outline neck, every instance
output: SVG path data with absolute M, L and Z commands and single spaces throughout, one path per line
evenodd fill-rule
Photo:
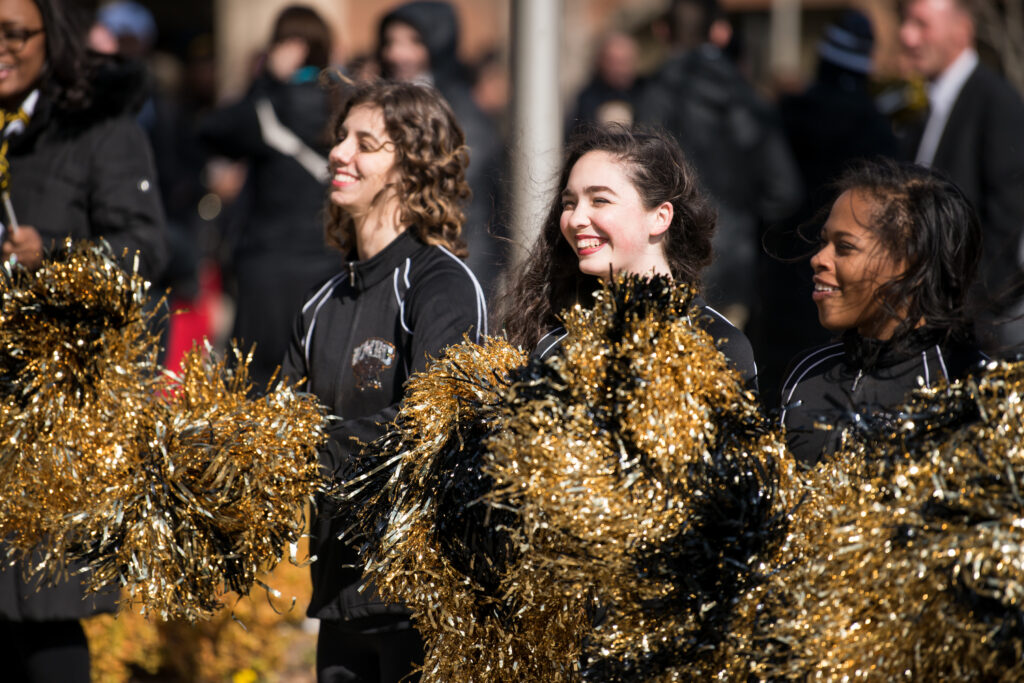
M 393 202 L 387 202 L 379 208 L 371 208 L 367 214 L 353 217 L 357 253 L 360 260 L 368 260 L 376 255 L 386 247 L 406 229 L 398 223 L 398 206 Z

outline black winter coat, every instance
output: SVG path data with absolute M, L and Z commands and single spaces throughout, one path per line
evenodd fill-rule
M 799 206 L 803 186 L 775 110 L 761 99 L 720 49 L 708 44 L 670 58 L 648 83 L 636 106 L 636 121 L 665 128 L 677 141 L 717 204 L 719 215 L 714 239 L 715 259 L 703 276 L 705 294 L 712 305 L 743 304 L 752 309 L 757 299 L 755 266 L 760 248 L 759 227 L 787 217 Z
M 293 379 L 307 378 L 305 389 L 316 395 L 339 418 L 330 429 L 330 441 L 320 454 L 323 470 L 344 479 L 346 467 L 360 443 L 368 443 L 385 434 L 389 422 L 395 417 L 406 379 L 414 372 L 425 369 L 429 358 L 437 358 L 447 346 L 460 342 L 467 333 L 473 341 L 486 332 L 486 305 L 479 285 L 465 264 L 442 247 L 424 245 L 407 230 L 372 259 L 348 262 L 346 270 L 326 283 L 302 308 L 283 367 L 284 375 Z M 371 589 L 359 592 L 362 574 L 355 549 L 335 538 L 345 528 L 332 518 L 332 509 L 323 502 L 316 512 L 312 527 L 311 553 L 318 557 L 311 567 L 313 594 L 308 611 L 310 617 L 347 622 L 354 628 L 379 626 L 388 620 L 407 620 L 405 609 L 382 603 Z
M 895 408 L 921 383 L 931 387 L 941 380 L 952 382 L 963 378 L 987 358 L 972 346 L 940 345 L 926 332 L 914 334 L 904 350 L 897 350 L 889 343 L 866 339 L 850 331 L 841 340 L 810 349 L 797 357 L 786 374 L 781 395 L 781 424 L 785 427 L 788 447 L 798 461 L 810 466 L 837 449 L 841 432 L 859 412 Z
M 163 211 L 156 183 L 153 157 L 148 139 L 130 113 L 109 107 L 81 112 L 62 112 L 43 96 L 39 101 L 25 132 L 11 138 L 8 155 L 11 168 L 10 195 L 19 223 L 32 226 L 40 233 L 45 245 L 60 245 L 64 238 L 87 239 L 104 238 L 119 256 L 123 249 L 140 253 L 140 273 L 152 281 L 161 274 L 168 258 Z
M 475 102 L 466 68 L 458 60 L 459 27 L 454 9 L 448 2 L 418 1 L 401 5 L 385 15 L 380 24 L 379 45 L 383 45 L 384 30 L 393 21 L 407 24 L 416 29 L 429 53 L 430 71 L 433 84 L 449 104 L 465 136 L 471 159 L 465 176 L 473 194 L 468 206 L 462 236 L 468 247 L 467 263 L 478 277 L 489 295 L 493 293 L 500 267 L 504 264 L 504 244 L 500 239 L 500 230 L 493 222 L 499 198 L 500 185 L 499 178 L 502 169 L 504 150 L 501 138 L 495 125 Z

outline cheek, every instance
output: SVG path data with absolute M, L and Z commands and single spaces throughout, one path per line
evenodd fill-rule
M 559 221 L 559 228 L 563 238 L 569 241 L 571 230 L 569 227 L 569 215 L 567 212 L 563 212 L 560 216 Z

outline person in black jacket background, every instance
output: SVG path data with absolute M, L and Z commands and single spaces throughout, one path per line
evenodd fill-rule
M 323 193 L 327 187 L 328 124 L 331 110 L 331 94 L 319 83 L 320 72 L 328 66 L 332 41 L 330 28 L 314 10 L 304 6 L 288 6 L 277 16 L 263 69 L 243 99 L 208 115 L 200 124 L 200 139 L 213 152 L 248 163 L 248 174 L 241 200 L 244 204 L 237 234 L 230 235 L 232 266 L 236 287 L 236 310 L 232 336 L 244 347 L 256 344 L 250 371 L 257 388 L 266 385 L 288 347 L 288 328 L 309 290 L 332 276 L 339 267 L 338 255 L 324 245 L 322 222 Z
M 822 229 L 820 249 L 811 260 L 814 276 L 813 298 L 823 327 L 842 336 L 841 340 L 811 349 L 796 357 L 782 385 L 781 418 L 790 450 L 798 460 L 810 466 L 837 449 L 841 430 L 861 412 L 896 407 L 913 388 L 958 380 L 986 358 L 976 347 L 971 321 L 965 309 L 965 299 L 977 270 L 982 248 L 980 221 L 959 188 L 939 174 L 916 165 L 880 160 L 854 166 L 838 180 L 839 194 Z
M 613 125 L 584 128 L 569 142 L 559 178 L 558 191 L 524 266 L 502 300 L 502 319 L 509 341 L 544 358 L 557 348 L 565 334 L 557 317 L 560 312 L 578 303 L 585 306 L 593 302 L 593 293 L 610 273 L 634 273 L 640 275 L 665 275 L 699 289 L 703 270 L 711 260 L 715 212 L 678 145 L 666 135 Z M 696 321 L 706 328 L 750 388 L 757 388 L 757 370 L 751 345 L 744 334 L 697 296 L 693 304 L 704 312 Z
M 0 102 L 6 121 L 2 143 L 9 168 L 9 192 L 15 215 L 3 211 L 3 255 L 33 269 L 41 263 L 45 249 L 61 246 L 64 238 L 106 240 L 118 256 L 126 250 L 125 265 L 129 267 L 138 253 L 140 273 L 151 281 L 159 276 L 167 258 L 163 214 L 155 182 L 153 161 L 145 134 L 137 124 L 129 107 L 142 80 L 84 51 L 84 27 L 77 24 L 75 11 L 58 0 L 4 0 L 0 5 Z M 0 567 L 0 652 L 6 680 L 89 683 L 90 661 L 86 637 L 78 620 L 97 613 L 115 611 L 118 596 L 115 590 L 86 596 L 81 574 L 52 586 L 39 587 L 30 575 L 28 562 L 12 567 Z
M 396 413 L 406 379 L 467 334 L 475 340 L 486 333 L 487 313 L 481 286 L 459 257 L 466 255 L 461 235 L 462 203 L 467 197 L 465 139 L 452 113 L 435 89 L 417 84 L 377 82 L 358 87 L 341 110 L 330 155 L 331 182 L 327 233 L 330 243 L 347 255 L 344 270 L 318 290 L 302 307 L 283 366 L 285 377 L 306 379 L 305 388 L 319 397 L 337 416 L 328 445 L 321 453 L 321 466 L 329 473 L 343 479 L 354 449 L 383 435 Z M 307 615 L 321 620 L 316 659 L 318 681 L 399 681 L 422 659 L 422 643 L 403 607 L 382 603 L 371 586 L 360 592 L 362 574 L 355 549 L 337 538 L 345 527 L 332 517 L 333 508 L 323 501 L 315 513 L 311 542 L 313 594 Z
M 378 57 L 384 78 L 409 82 L 429 83 L 438 89 L 450 106 L 465 135 L 470 157 L 467 180 L 472 193 L 463 233 L 469 249 L 468 264 L 483 284 L 488 295 L 493 294 L 505 254 L 505 248 L 500 227 L 494 221 L 498 209 L 499 179 L 503 157 L 503 145 L 495 125 L 474 101 L 467 68 L 457 59 L 459 28 L 456 14 L 450 3 L 431 0 L 418 0 L 398 6 L 383 17 L 379 29 Z
M 758 300 L 756 272 L 762 224 L 771 224 L 788 216 L 799 206 L 802 190 L 799 174 L 774 108 L 762 100 L 724 51 L 720 34 L 727 27 L 717 0 L 672 0 L 669 14 L 674 53 L 648 81 L 636 105 L 637 123 L 661 126 L 674 136 L 717 206 L 718 224 L 714 237 L 714 259 L 704 276 L 707 300 L 728 316 L 738 327 L 743 328 Z
M 10 176 L 9 190 L 18 226 L 4 212 L 3 255 L 32 268 L 41 263 L 43 249 L 59 245 L 63 238 L 104 238 L 119 256 L 124 249 L 140 256 L 140 272 L 151 280 L 160 274 L 167 260 L 163 212 L 155 185 L 154 165 L 149 144 L 130 110 L 141 84 L 140 76 L 86 55 L 83 32 L 72 9 L 59 0 L 9 0 L 0 7 L 4 46 L 0 48 L 0 72 L 7 72 L 0 84 L 0 106 L 7 117 L 19 117 L 4 127 Z

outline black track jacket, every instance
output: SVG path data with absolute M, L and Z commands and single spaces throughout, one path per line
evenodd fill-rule
M 322 468 L 343 477 L 347 463 L 360 442 L 368 443 L 383 435 L 396 414 L 406 380 L 411 373 L 425 369 L 429 358 L 438 357 L 447 346 L 460 342 L 467 333 L 473 342 L 486 332 L 486 306 L 480 285 L 465 264 L 443 247 L 425 245 L 408 230 L 369 260 L 348 262 L 345 270 L 329 281 L 306 302 L 295 324 L 292 341 L 282 366 L 284 376 L 293 379 L 307 378 L 305 389 L 318 397 L 340 419 L 331 426 L 329 444 L 320 453 Z M 322 505 L 313 518 L 311 552 L 318 558 L 311 565 L 313 594 L 307 615 L 316 618 L 348 622 L 357 627 L 373 628 L 408 614 L 401 607 L 382 604 L 372 590 L 358 591 L 362 574 L 355 549 L 335 539 L 344 529 L 332 518 L 331 511 Z

